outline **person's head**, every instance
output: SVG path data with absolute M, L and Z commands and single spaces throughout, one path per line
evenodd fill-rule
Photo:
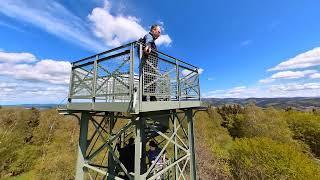
M 160 25 L 155 24 L 151 26 L 150 31 L 156 40 L 161 34 L 161 29 Z
M 149 143 L 150 149 L 152 151 L 154 151 L 158 146 L 155 141 L 151 140 Z
M 134 144 L 134 138 L 130 137 L 132 138 L 129 138 L 129 144 L 128 142 L 129 145 Z

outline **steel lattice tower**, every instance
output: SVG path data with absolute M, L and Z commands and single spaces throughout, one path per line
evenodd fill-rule
M 188 179 L 196 179 L 195 157 L 193 123 L 193 114 L 195 109 L 200 107 L 200 89 L 198 68 L 192 65 L 158 51 L 153 51 L 147 58 L 142 56 L 143 43 L 133 42 L 122 46 L 88 57 L 72 63 L 68 101 L 67 105 L 58 109 L 62 113 L 78 117 L 80 126 L 79 147 L 76 174 L 76 179 Z M 134 138 L 134 151 L 130 151 L 132 157 L 126 160 L 121 159 L 119 150 L 127 145 L 130 138 Z M 159 147 L 159 151 L 154 161 L 149 162 L 148 154 L 149 148 L 148 144 L 151 140 L 156 142 Z M 134 164 L 134 168 L 131 173 L 127 166 L 128 162 Z

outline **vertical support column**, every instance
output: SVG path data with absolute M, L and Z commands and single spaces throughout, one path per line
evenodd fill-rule
M 97 62 L 99 58 L 99 55 L 96 55 L 96 60 L 94 62 L 93 76 L 92 85 L 92 101 L 95 102 L 96 95 L 96 91 L 97 77 Z
M 71 103 L 72 98 L 73 94 L 74 82 L 74 72 L 73 68 L 71 68 L 71 72 L 69 84 L 69 91 L 68 98 L 68 102 Z M 73 67 L 73 62 L 72 65 Z
M 135 140 L 135 157 L 134 172 L 135 170 L 134 178 L 135 180 L 139 180 L 142 179 L 141 172 L 141 166 L 142 148 L 142 141 L 141 124 L 141 119 L 139 116 L 135 121 L 135 131 L 136 135 Z
M 190 174 L 191 180 L 196 180 L 196 169 L 195 152 L 194 138 L 193 119 L 193 115 L 192 110 L 190 107 L 186 112 L 188 123 L 188 128 L 189 142 L 190 160 Z
M 200 87 L 200 79 L 199 74 L 199 70 L 197 67 L 197 82 L 198 96 L 198 100 L 201 101 Z
M 177 140 L 177 133 L 174 137 L 174 143 L 175 141 L 174 148 L 174 161 L 176 162 L 178 159 L 178 148 L 176 144 L 178 143 Z M 173 111 L 171 115 L 174 121 L 173 128 L 174 126 L 174 134 L 177 130 L 177 122 L 176 111 Z M 176 164 L 175 167 L 175 179 L 178 179 L 179 177 L 179 173 L 178 164 Z
M 87 112 L 82 112 L 81 116 L 80 125 L 79 145 L 78 156 L 76 170 L 76 179 L 78 180 L 82 180 L 84 179 L 84 175 L 86 170 L 84 166 L 86 154 L 86 152 L 88 144 L 87 138 L 88 130 L 88 124 L 90 116 L 91 115 Z
M 136 126 L 135 129 L 136 129 L 135 148 L 135 164 L 134 168 L 135 174 L 134 179 L 137 180 L 145 179 L 144 175 L 143 175 L 146 171 L 146 146 L 145 123 L 145 119 L 142 117 L 138 117 L 135 122 Z
M 129 84 L 129 92 L 130 102 L 132 103 L 130 111 L 132 112 L 136 112 L 135 108 L 136 106 L 136 102 L 135 89 L 137 89 L 133 86 L 135 86 L 134 71 L 134 60 L 135 52 L 134 54 L 135 48 L 135 43 L 133 43 L 131 44 L 130 55 L 130 78 L 128 82 Z
M 176 70 L 176 75 L 177 89 L 177 100 L 180 101 L 181 94 L 180 89 L 180 80 L 179 67 L 178 60 L 175 60 Z
M 130 79 L 129 86 L 130 90 L 129 88 L 130 97 L 133 98 L 134 82 L 134 43 L 131 44 L 130 55 Z
M 109 151 L 113 151 L 110 149 L 109 148 L 108 157 L 108 174 L 111 175 L 115 176 L 116 162 L 114 159 L 113 154 Z M 116 120 L 115 122 L 114 112 L 111 112 L 109 115 L 110 119 L 109 117 L 109 134 L 111 138 L 113 135 L 113 129 L 115 125 Z M 115 179 L 111 176 L 108 176 L 107 179 Z
M 146 152 L 146 131 L 145 133 L 146 125 L 146 119 L 144 118 L 142 118 L 140 119 L 141 123 L 141 131 L 140 129 L 141 137 L 142 144 L 141 147 L 141 174 L 143 174 L 147 171 L 146 156 L 147 155 Z
M 139 88 L 138 92 L 139 90 L 138 96 L 139 94 L 139 112 L 142 108 L 142 99 L 144 91 L 143 88 L 143 80 L 144 82 L 143 75 L 143 70 L 144 62 L 142 62 L 142 56 L 143 52 L 142 48 L 142 44 L 139 44 Z

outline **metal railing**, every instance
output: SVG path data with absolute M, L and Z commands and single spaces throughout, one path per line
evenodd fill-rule
M 137 41 L 82 59 L 72 63 L 72 71 L 71 73 L 68 100 L 70 102 L 80 101 L 81 102 L 113 102 L 150 101 L 177 101 L 200 100 L 200 92 L 198 68 L 185 62 L 161 52 L 154 50 L 147 56 L 142 53 L 143 45 Z

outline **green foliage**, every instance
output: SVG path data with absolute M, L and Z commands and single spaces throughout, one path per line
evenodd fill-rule
M 233 104 L 235 105 L 225 105 L 217 108 L 217 112 L 221 115 L 222 120 L 220 125 L 228 129 L 229 132 L 232 137 L 240 137 L 239 130 L 239 128 L 238 130 L 240 124 L 243 119 L 244 108 L 243 108 L 239 105 Z
M 222 126 L 227 128 L 231 136 L 235 138 L 248 137 L 269 137 L 269 138 L 285 142 L 286 141 L 292 141 L 292 134 L 286 122 L 283 118 L 281 111 L 270 108 L 264 110 L 258 107 L 251 103 L 243 108 L 238 105 L 233 105 L 223 106 L 218 108 L 218 112 L 221 116 L 223 120 L 221 124 Z
M 266 137 L 283 142 L 288 142 L 292 141 L 292 133 L 288 127 L 288 125 L 284 119 L 280 111 L 270 108 L 263 110 L 252 104 L 245 107 L 244 118 L 241 122 L 239 126 L 241 137 Z
M 235 179 L 311 179 L 320 179 L 320 175 L 319 166 L 309 157 L 295 148 L 295 146 L 285 143 L 275 141 L 268 138 L 244 138 L 242 139 L 237 139 L 235 142 L 233 147 L 230 152 L 231 156 L 230 159 L 230 163 L 232 167 L 232 172 Z
M 33 165 L 35 161 L 39 156 L 41 153 L 41 152 L 37 146 L 27 145 L 26 146 L 17 151 L 16 152 L 16 157 L 15 161 L 12 162 L 8 171 L 12 173 L 12 175 L 17 175 L 30 170 L 33 168 Z
M 76 121 L 73 119 L 66 118 L 60 115 L 54 110 L 50 110 L 40 111 L 35 108 L 29 109 L 10 109 L 4 108 L 0 110 L 0 179 L 7 177 L 18 177 L 20 176 L 29 179 L 74 179 L 74 168 L 76 153 L 76 147 L 78 136 L 78 127 Z
M 23 154 L 32 151 L 32 148 L 27 145 L 26 142 L 28 140 L 32 137 L 32 129 L 28 125 L 26 121 L 31 112 L 27 110 L 15 109 L 0 109 L 0 144 L 1 142 L 0 151 L 0 165 L 1 163 L 0 172 L 0 177 L 7 174 L 11 175 L 15 175 L 19 174 L 23 172 L 25 167 L 30 167 L 30 161 L 25 163 L 21 161 Z M 20 147 L 26 147 L 24 148 Z
M 320 166 L 316 163 L 309 150 L 317 157 L 320 158 L 320 117 L 318 111 L 308 112 L 298 112 L 294 110 L 277 110 L 272 108 L 262 109 L 251 104 L 244 107 L 238 105 L 224 106 L 220 108 L 210 107 L 207 112 L 197 112 L 195 119 L 195 134 L 198 141 L 196 141 L 197 146 L 209 150 L 202 154 L 203 149 L 197 149 L 197 157 L 202 156 L 202 162 L 208 161 L 209 167 L 204 170 L 213 172 L 215 179 L 320 179 Z M 0 179 L 8 178 L 21 179 L 74 179 L 79 128 L 76 120 L 59 115 L 55 110 L 40 111 L 34 108 L 28 110 L 24 109 L 1 108 L 0 113 Z
M 206 112 L 198 112 L 196 115 L 195 127 L 196 135 L 200 137 L 206 144 L 205 146 L 210 148 L 212 155 L 215 159 L 214 160 L 217 165 L 211 170 L 215 171 L 215 175 L 220 174 L 220 177 L 226 178 L 231 176 L 229 167 L 228 163 L 229 157 L 228 149 L 230 149 L 232 144 L 232 138 L 229 134 L 227 130 L 220 125 L 222 121 L 221 116 L 217 112 L 217 111 L 211 108 Z
M 284 116 L 289 125 L 289 127 L 292 131 L 294 134 L 293 138 L 301 141 L 307 144 L 310 148 L 313 153 L 319 158 L 320 156 L 320 117 L 317 113 L 311 112 L 303 112 L 289 111 L 284 114 Z

